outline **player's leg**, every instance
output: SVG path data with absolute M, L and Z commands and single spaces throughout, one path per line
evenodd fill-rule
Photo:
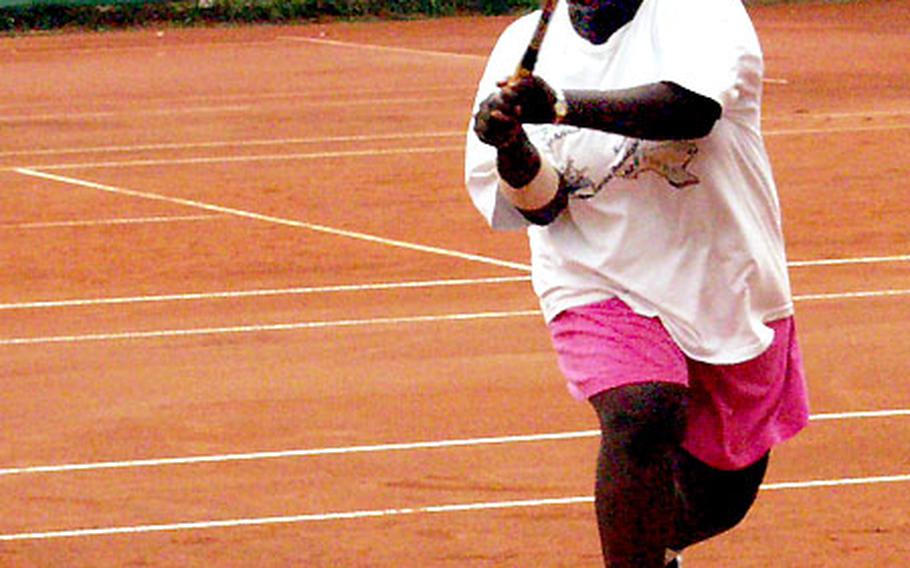
M 655 382 L 620 386 L 600 393 L 590 398 L 601 424 L 602 438 L 597 464 L 595 491 L 595 504 L 605 566 L 612 568 L 664 568 L 665 552 L 674 535 L 677 502 L 674 481 L 675 458 L 684 435 L 686 422 L 686 386 L 676 384 Z
M 677 501 L 674 534 L 669 546 L 674 550 L 680 550 L 718 535 L 732 528 L 742 521 L 754 503 L 768 466 L 769 454 L 746 468 L 730 471 L 716 469 L 699 460 L 681 448 L 676 452 L 674 468 L 674 479 Z
M 611 567 L 664 568 L 664 552 L 673 530 L 673 456 L 685 433 L 688 375 L 687 360 L 657 318 L 641 316 L 620 300 L 614 298 L 566 311 L 550 322 L 551 337 L 570 392 L 577 398 L 591 402 L 601 423 L 602 439 L 598 459 L 595 488 L 597 518 L 606 565 Z
M 767 469 L 770 449 L 794 435 L 808 423 L 808 408 L 805 380 L 793 318 L 788 318 L 769 323 L 775 334 L 772 344 L 757 358 L 731 365 L 714 365 L 693 361 L 689 362 L 689 382 L 686 437 L 676 457 L 675 478 L 680 501 L 675 536 L 670 546 L 677 550 L 715 536 L 737 525 L 752 507 Z

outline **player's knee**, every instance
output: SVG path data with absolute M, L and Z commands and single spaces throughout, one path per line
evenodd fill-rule
M 685 430 L 685 418 L 686 388 L 680 385 L 665 383 L 645 383 L 619 387 L 596 395 L 591 400 L 601 424 L 604 450 L 617 460 L 625 458 L 641 463 L 649 461 L 658 455 L 662 455 L 681 443 Z

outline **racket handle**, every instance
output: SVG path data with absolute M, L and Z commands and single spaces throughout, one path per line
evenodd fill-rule
M 530 76 L 535 68 L 538 56 L 539 49 L 529 46 L 525 53 L 514 74 L 513 75 L 513 79 L 515 80 Z

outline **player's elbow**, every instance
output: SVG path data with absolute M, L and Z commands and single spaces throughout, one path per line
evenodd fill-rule
M 671 124 L 668 134 L 668 138 L 683 139 L 693 139 L 702 138 L 709 135 L 722 114 L 722 109 L 719 103 L 712 99 L 688 90 L 673 83 L 664 83 L 672 92 L 672 106 L 673 110 Z
M 688 112 L 682 115 L 674 115 L 673 117 L 664 119 L 659 126 L 653 127 L 642 132 L 640 137 L 655 140 L 693 140 L 709 136 L 718 120 L 709 114 L 696 114 Z
M 720 117 L 721 111 L 720 105 L 713 101 L 706 99 L 709 102 L 703 106 L 699 105 L 699 109 L 693 109 L 693 114 L 690 119 L 689 129 L 691 134 L 690 139 L 694 139 L 706 137 L 710 134 Z
M 709 135 L 713 129 L 717 119 L 708 119 L 706 118 L 701 120 L 695 120 L 688 126 L 686 135 L 682 139 L 694 139 L 703 138 Z

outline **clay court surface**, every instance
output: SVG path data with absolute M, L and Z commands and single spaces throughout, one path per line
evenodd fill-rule
M 492 233 L 473 209 L 462 187 L 463 133 L 486 54 L 508 18 L 54 35 L 0 39 L 0 429 L 0 567 L 254 566 L 259 567 L 594 567 L 600 564 L 591 502 L 596 423 L 590 409 L 567 396 L 529 283 L 524 235 Z M 902 566 L 910 556 L 910 81 L 910 1 L 751 9 L 766 52 L 765 132 L 781 194 L 797 311 L 813 402 L 812 428 L 777 450 L 759 502 L 741 527 L 687 553 L 687 567 Z

